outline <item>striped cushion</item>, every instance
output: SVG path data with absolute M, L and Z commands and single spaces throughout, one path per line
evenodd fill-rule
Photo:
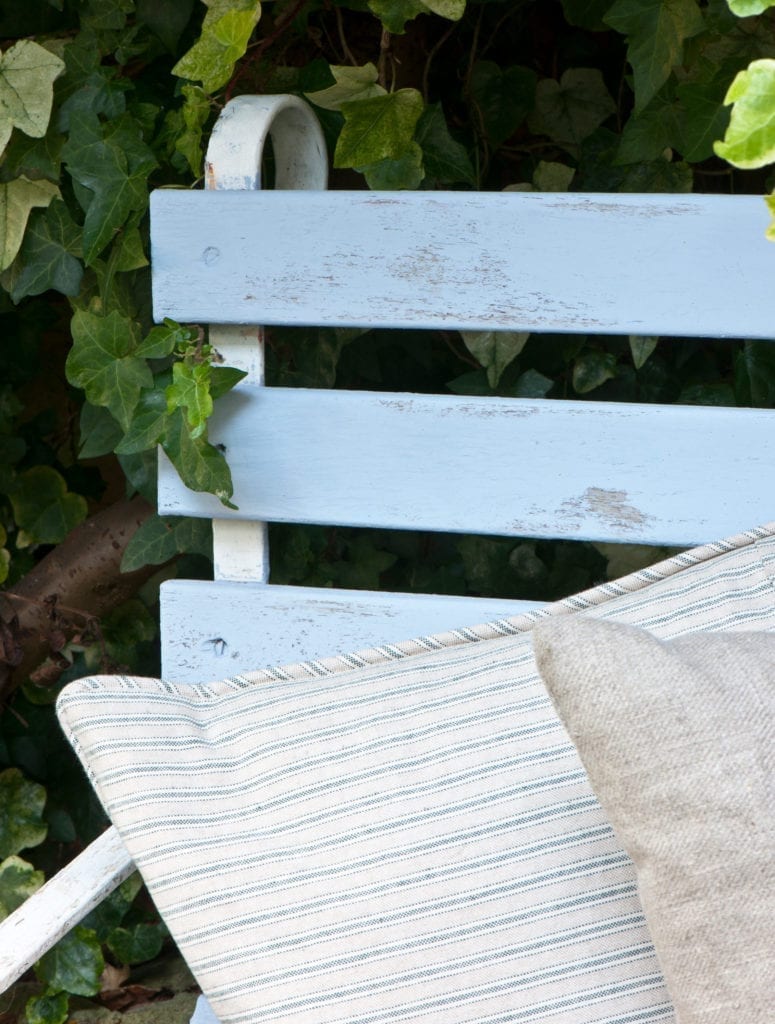
M 775 524 L 716 545 L 710 545 L 528 616 L 353 655 L 191 687 L 128 677 L 93 677 L 66 687 L 58 703 L 60 718 L 162 913 L 223 1024 L 390 1024 L 394 1022 L 617 1024 L 675 1019 L 637 899 L 633 867 L 611 830 L 534 667 L 530 630 L 537 616 L 585 611 L 596 616 L 644 626 L 664 638 L 704 629 L 774 629 Z

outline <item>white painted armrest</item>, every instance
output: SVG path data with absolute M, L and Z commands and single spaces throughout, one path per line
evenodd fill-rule
M 4 991 L 61 938 L 133 872 L 134 866 L 115 828 L 111 827 L 0 924 L 0 994 Z

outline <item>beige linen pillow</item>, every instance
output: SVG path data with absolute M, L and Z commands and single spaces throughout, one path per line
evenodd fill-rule
M 775 1018 L 775 813 L 773 791 L 775 724 L 775 635 L 767 633 L 685 635 L 667 642 L 632 626 L 579 617 L 552 620 L 538 625 L 533 636 L 538 669 L 584 764 L 597 797 L 635 865 L 642 905 L 680 1024 L 770 1024 Z

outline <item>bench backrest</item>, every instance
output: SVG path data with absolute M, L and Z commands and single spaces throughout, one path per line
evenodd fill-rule
M 767 297 L 775 280 L 775 249 L 764 238 L 768 212 L 758 197 L 429 192 L 408 193 L 326 192 L 322 141 L 309 109 L 293 98 L 241 97 L 226 109 L 208 157 L 208 190 L 198 192 L 160 191 L 151 198 L 155 317 L 220 325 L 212 336 L 228 362 L 249 368 L 249 378 L 219 405 L 210 436 L 224 446 L 234 477 L 237 512 L 227 512 L 215 498 L 187 491 L 168 464 L 160 468 L 159 512 L 216 519 L 216 583 L 168 585 L 164 596 L 165 674 L 176 679 L 221 675 L 276 662 L 314 657 L 525 610 L 522 603 L 370 595 L 237 586 L 237 581 L 266 582 L 268 567 L 264 522 L 295 522 L 688 546 L 718 538 L 772 518 L 775 501 L 775 411 L 751 409 L 264 388 L 259 331 L 245 324 L 332 325 L 768 339 L 774 331 Z M 261 192 L 257 169 L 266 132 L 272 132 L 279 189 Z

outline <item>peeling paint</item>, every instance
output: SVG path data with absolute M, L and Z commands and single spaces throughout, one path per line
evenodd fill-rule
M 628 493 L 623 490 L 601 488 L 592 486 L 586 489 L 578 499 L 570 499 L 561 505 L 560 514 L 566 519 L 582 520 L 591 516 L 605 524 L 610 528 L 625 533 L 640 530 L 654 518 L 641 511 L 630 502 Z

